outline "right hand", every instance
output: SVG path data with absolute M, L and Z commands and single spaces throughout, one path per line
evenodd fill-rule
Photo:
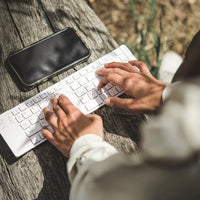
M 110 97 L 105 100 L 105 104 L 112 107 L 116 107 L 121 108 L 132 111 L 136 113 L 151 113 L 155 111 L 159 107 L 161 103 L 162 93 L 166 85 L 166 84 L 154 78 L 151 74 L 146 64 L 142 62 L 138 61 L 131 61 L 127 63 L 121 63 L 115 62 L 105 65 L 105 68 L 96 71 L 99 75 L 103 76 L 97 88 L 102 88 L 109 82 L 117 86 L 125 92 L 131 98 L 126 98 Z M 135 65 L 139 70 L 139 71 L 134 67 Z

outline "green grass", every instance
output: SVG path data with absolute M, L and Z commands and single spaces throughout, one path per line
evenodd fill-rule
M 134 27 L 135 33 L 139 41 L 134 44 L 127 44 L 127 45 L 136 56 L 138 60 L 145 62 L 154 76 L 157 77 L 158 67 L 160 63 L 160 55 L 163 49 L 163 44 L 161 43 L 162 29 L 162 21 L 160 16 L 159 21 L 159 32 L 160 33 L 156 32 L 155 28 L 156 8 L 157 0 L 149 0 L 145 2 L 148 4 L 148 12 L 141 16 L 136 15 L 136 7 L 134 1 L 135 0 L 129 0 L 130 5 L 132 14 L 132 16 L 134 23 Z M 151 48 L 148 48 L 149 44 L 149 41 L 153 42 L 153 45 L 151 45 Z

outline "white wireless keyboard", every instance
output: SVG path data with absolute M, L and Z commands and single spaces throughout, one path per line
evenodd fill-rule
M 126 46 L 123 45 L 111 52 L 100 58 L 94 62 L 81 69 L 57 83 L 48 88 L 22 103 L 0 115 L 0 132 L 2 136 L 16 157 L 18 157 L 37 146 L 46 140 L 41 133 L 41 128 L 46 125 L 51 131 L 51 128 L 44 118 L 42 111 L 43 108 L 48 106 L 51 108 L 50 98 L 53 96 L 57 96 L 57 97 L 61 94 L 65 94 L 72 102 L 78 108 L 85 114 L 91 113 L 95 110 L 104 105 L 104 99 L 111 96 L 118 96 L 123 93 L 119 88 L 109 83 L 101 90 L 97 89 L 100 77 L 95 73 L 97 69 L 104 67 L 104 64 L 112 62 L 127 62 L 130 60 L 136 60 L 136 59 Z

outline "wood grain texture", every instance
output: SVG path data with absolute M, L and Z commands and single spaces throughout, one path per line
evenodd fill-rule
M 2 199 L 58 199 L 68 199 L 69 189 L 69 183 L 67 178 L 65 162 L 62 155 L 51 145 L 47 142 L 36 149 L 30 152 L 17 160 L 13 156 L 1 137 L 1 154 L 0 169 L 4 172 L 0 174 L 1 187 L 0 192 Z M 2 38 L 1 42 L 3 42 L 2 47 L 5 52 L 2 57 L 1 67 L 2 71 L 1 84 L 2 99 L 1 101 L 2 107 L 1 112 L 14 106 L 37 93 L 38 92 L 37 88 L 28 92 L 20 92 L 11 79 L 5 70 L 4 62 L 9 53 L 27 46 L 34 42 L 38 41 L 44 37 L 53 33 L 52 29 L 47 24 L 45 13 L 41 13 L 42 9 L 39 2 L 35 1 L 8 1 L 6 2 L 1 2 L 2 9 L 7 17 L 3 16 L 1 18 L 4 29 L 0 29 L 4 33 L 1 33 Z M 12 99 L 11 95 L 15 95 Z
M 86 3 L 82 0 L 3 0 L 0 3 L 0 69 L 0 90 L 1 94 L 0 99 L 0 114 L 32 96 L 38 92 L 57 82 L 70 74 L 109 52 L 118 46 L 104 25 Z M 20 199 L 27 200 L 32 199 L 51 200 L 60 199 L 58 200 L 68 199 L 70 187 L 66 172 L 65 159 L 52 145 L 46 142 L 22 157 L 18 159 L 14 157 L 1 137 L 0 139 L 1 146 L 0 151 L 0 199 L 11 200 L 16 200 Z M 69 70 L 64 72 L 53 78 L 53 80 L 47 82 L 28 92 L 21 92 L 16 86 L 5 68 L 4 62 L 10 52 L 18 50 L 31 44 L 49 35 L 67 27 L 73 27 L 87 44 L 91 51 L 91 55 L 87 62 L 77 65 Z M 109 108 L 104 106 L 95 112 L 103 118 L 105 134 L 105 139 L 120 151 L 126 154 L 130 154 L 135 151 L 135 144 L 133 140 L 138 141 L 138 131 L 140 123 L 145 119 L 143 115 L 137 115 L 118 109 Z

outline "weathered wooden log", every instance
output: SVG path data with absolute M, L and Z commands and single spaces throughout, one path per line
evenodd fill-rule
M 1 113 L 13 107 L 58 81 L 112 50 L 118 46 L 103 24 L 86 3 L 82 0 L 3 0 L 0 3 L 0 95 L 0 113 Z M 70 187 L 66 171 L 66 160 L 48 141 L 18 159 L 14 157 L 4 141 L 0 137 L 0 199 L 5 200 L 16 200 L 20 199 L 27 200 L 32 199 L 51 200 L 60 199 L 58 200 L 68 199 L 69 195 Z M 67 27 L 74 27 L 91 50 L 91 55 L 88 61 L 74 67 L 53 78 L 53 80 L 42 84 L 28 92 L 23 92 L 18 89 L 5 67 L 5 61 L 10 52 L 16 51 L 33 43 L 49 35 Z M 101 115 L 104 121 L 105 135 L 106 140 L 115 146 L 118 150 L 127 154 L 135 151 L 134 140 L 138 139 L 138 129 L 139 125 L 144 119 L 144 115 L 137 115 L 118 109 L 109 108 L 105 106 L 96 111 L 97 114 Z M 12 136 L 15 137 L 15 132 Z

